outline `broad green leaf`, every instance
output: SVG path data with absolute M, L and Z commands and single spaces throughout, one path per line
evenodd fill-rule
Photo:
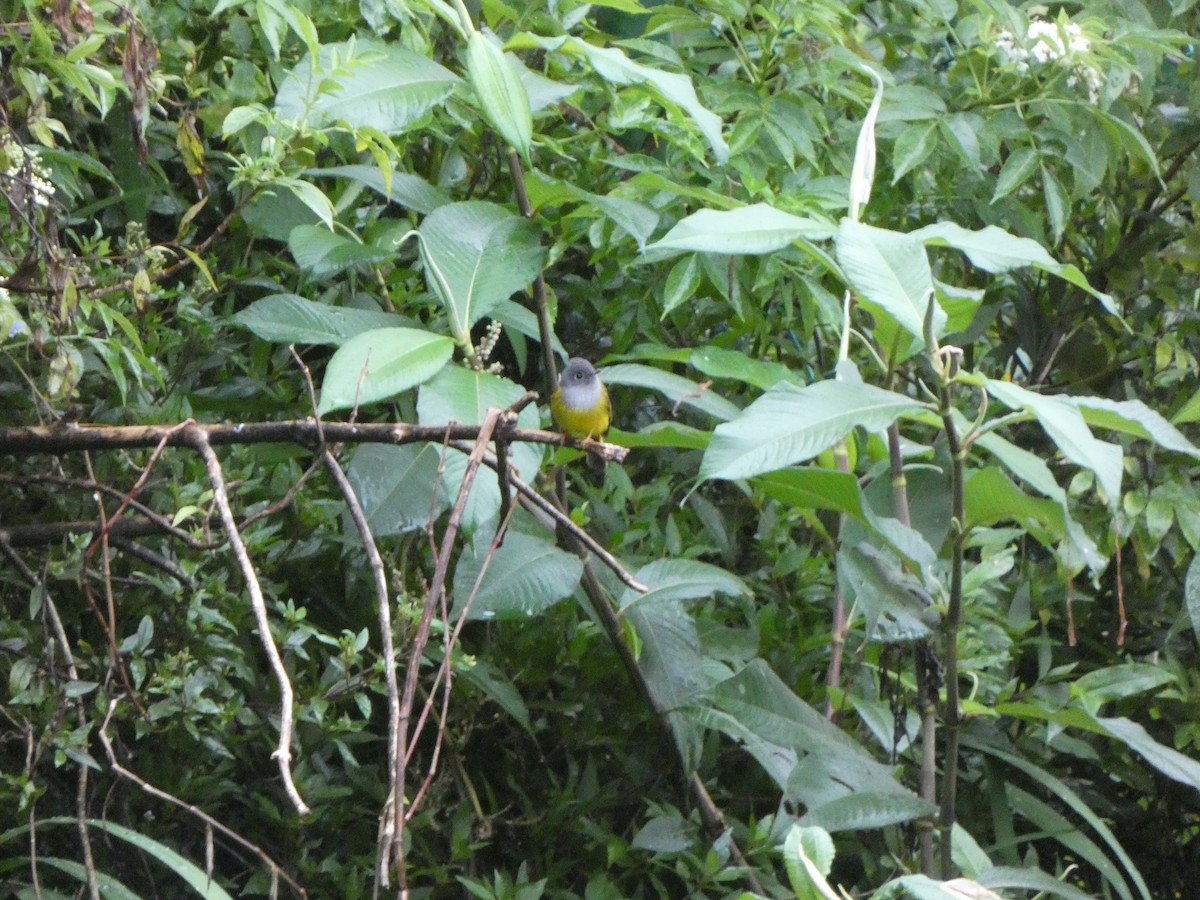
M 473 31 L 467 40 L 466 67 L 469 81 L 479 99 L 484 117 L 517 152 L 528 163 L 532 136 L 532 116 L 530 102 L 517 65 L 493 40 L 480 31 Z
M 414 445 L 364 444 L 357 449 L 347 469 L 347 475 L 366 517 L 372 533 L 377 537 L 389 537 L 425 527 L 446 509 L 452 498 L 439 472 L 443 451 L 442 445 L 427 443 Z M 344 529 L 348 535 L 355 534 L 352 523 L 347 522 Z
M 677 813 L 657 816 L 649 820 L 634 836 L 631 842 L 632 847 L 657 853 L 680 853 L 690 848 L 695 840 L 696 826 Z
M 426 215 L 439 207 L 453 202 L 450 196 L 437 187 L 418 176 L 401 172 L 391 172 L 387 178 L 378 166 L 351 164 L 324 168 L 305 170 L 304 174 L 310 177 L 324 177 L 345 178 L 364 185 L 390 201 Z M 390 191 L 387 183 L 390 176 Z
M 639 592 L 629 588 L 625 589 L 618 604 L 623 612 L 636 605 L 645 605 L 669 601 L 700 600 L 719 594 L 734 596 L 749 596 L 749 590 L 741 580 L 725 570 L 711 564 L 685 559 L 665 559 L 650 563 L 640 568 L 634 575 L 634 579 L 650 589 L 646 592 Z
M 261 339 L 277 343 L 318 344 L 339 345 L 360 333 L 381 328 L 406 326 L 409 321 L 392 313 L 333 306 L 309 300 L 294 294 L 282 293 L 262 298 L 231 317 L 231 322 L 252 332 Z
M 693 350 L 689 357 L 690 364 L 699 371 L 713 378 L 734 379 L 766 391 L 782 380 L 798 385 L 803 384 L 803 376 L 779 362 L 755 359 L 741 352 L 712 346 L 705 346 Z
M 1071 685 L 1072 693 L 1094 714 L 1104 703 L 1153 690 L 1176 680 L 1174 675 L 1161 667 L 1144 663 L 1125 663 L 1096 670 L 1083 675 Z
M 657 251 L 682 252 L 691 251 L 732 255 L 745 254 L 758 255 L 771 253 L 789 246 L 797 240 L 816 241 L 830 238 L 834 231 L 828 223 L 793 215 L 761 203 L 729 210 L 702 209 L 682 219 L 671 228 L 665 236 L 644 248 L 648 254 Z
M 989 526 L 1005 521 L 1012 521 L 1034 532 L 1043 543 L 1050 544 L 1062 539 L 1066 535 L 1063 502 L 1030 497 L 1017 488 L 997 466 L 988 466 L 969 472 L 964 488 L 964 503 L 968 527 Z
M 1066 395 L 1068 399 L 1078 407 L 1089 425 L 1107 428 L 1155 442 L 1164 449 L 1181 453 L 1196 458 L 1200 458 L 1200 450 L 1160 414 L 1139 400 L 1117 401 L 1102 397 Z
M 848 599 L 861 609 L 866 621 L 864 632 L 867 640 L 888 643 L 910 642 L 930 637 L 939 622 L 932 599 L 919 580 L 904 568 L 893 554 L 878 549 L 863 541 L 852 545 L 843 545 L 837 553 L 837 573 Z
M 494 307 L 531 283 L 540 271 L 544 255 L 535 226 L 528 220 L 498 205 L 481 201 L 467 201 L 440 207 L 425 218 L 420 227 L 420 251 L 429 285 L 441 298 L 446 308 L 452 336 L 461 344 L 468 340 L 471 327 Z
M 1175 425 L 1180 425 L 1196 421 L 1200 421 L 1200 391 L 1198 391 L 1171 417 L 1171 422 Z
M 842 440 L 854 427 L 862 427 L 871 431 L 885 428 L 901 414 L 923 408 L 922 404 L 910 398 L 863 383 L 827 380 L 800 389 L 788 383 L 780 383 L 764 394 L 735 419 L 717 426 L 701 466 L 701 478 L 739 479 L 773 471 L 808 460 Z
M 291 230 L 288 241 L 289 249 L 299 266 L 316 278 L 323 279 L 359 265 L 368 266 L 386 262 L 394 256 L 395 249 L 370 245 L 351 240 L 321 226 L 299 225 Z
M 1041 172 L 1044 197 L 1048 223 L 1050 227 L 1050 238 L 1052 245 L 1057 246 L 1061 241 L 1070 211 L 1070 200 L 1065 189 L 1048 167 L 1042 166 Z
M 707 387 L 691 381 L 684 377 L 649 366 L 633 363 L 623 363 L 604 368 L 601 372 L 602 380 L 608 385 L 624 385 L 642 390 L 649 389 L 658 391 L 677 405 L 686 405 L 721 420 L 728 420 L 739 414 L 740 410 L 721 396 Z M 620 409 L 616 415 L 616 422 L 620 423 Z
M 465 606 L 473 592 L 490 548 L 491 536 L 488 529 L 478 529 L 469 550 L 460 555 L 454 578 L 454 603 L 451 615 L 456 619 L 465 613 L 468 620 L 483 620 L 497 618 L 527 618 L 535 616 L 569 596 L 579 582 L 583 564 L 578 556 L 560 549 L 551 540 L 510 530 L 488 564 L 470 607 Z
M 600 77 L 612 84 L 621 85 L 649 85 L 668 103 L 680 107 L 689 115 L 708 143 L 717 162 L 723 164 L 728 160 L 729 149 L 723 135 L 722 119 L 700 103 L 691 80 L 684 75 L 669 72 L 633 61 L 621 49 L 614 47 L 599 47 L 573 37 L 541 37 L 525 34 L 516 37 L 509 44 L 514 47 L 539 47 L 545 50 L 586 59 Z
M 942 336 L 947 316 L 936 304 L 934 284 L 927 254 L 921 241 L 915 236 L 873 227 L 847 218 L 839 225 L 836 244 L 838 261 L 850 285 L 869 309 L 883 312 L 918 341 L 923 341 L 929 304 L 934 303 L 933 328 L 934 336 Z
M 782 682 L 762 659 L 755 659 L 735 675 L 704 691 L 704 706 L 689 707 L 688 715 L 704 726 L 720 730 L 743 745 L 787 796 L 812 809 L 856 792 L 916 797 L 896 780 L 890 768 L 877 762 L 867 751 L 800 698 Z
M 1076 266 L 1057 262 L 1044 247 L 1031 239 L 1018 237 L 996 226 L 989 225 L 975 232 L 951 222 L 938 222 L 912 232 L 911 236 L 931 246 L 951 247 L 964 253 L 972 263 L 987 272 L 1000 273 L 1027 266 L 1035 267 L 1068 281 L 1095 297 L 1107 312 L 1118 317 L 1119 312 L 1112 297 L 1093 288 Z
M 1120 489 L 1123 472 L 1123 458 L 1121 446 L 1097 440 L 1092 434 L 1078 408 L 1065 397 L 1037 394 L 1011 382 L 988 379 L 986 385 L 987 392 L 1013 409 L 1030 411 L 1066 458 L 1094 473 L 1098 484 L 1111 508 L 1120 500 Z
M 350 339 L 336 351 L 326 367 L 318 410 L 319 415 L 389 398 L 430 378 L 444 367 L 453 354 L 453 341 L 448 337 L 410 328 L 383 328 L 362 333 Z
M 857 479 L 853 474 L 815 467 L 781 469 L 755 476 L 751 484 L 762 489 L 767 496 L 799 509 L 827 509 L 848 515 L 858 520 L 867 521 Z
M 388 135 L 400 134 L 444 102 L 461 79 L 434 61 L 395 44 L 359 40 L 326 45 L 321 48 L 319 70 L 314 71 L 310 58 L 303 59 L 285 78 L 276 97 L 276 111 L 280 117 L 319 128 L 341 122 L 353 127 L 366 126 Z
M 623 619 L 634 627 L 642 648 L 639 661 L 656 701 L 666 711 L 677 710 L 708 685 L 703 673 L 703 659 L 695 623 L 681 602 L 667 599 L 656 603 L 636 604 L 623 611 Z
M 854 793 L 836 799 L 814 809 L 809 809 L 799 820 L 800 825 L 817 826 L 829 832 L 870 830 L 935 815 L 938 807 L 919 798 L 889 794 Z
M 276 179 L 273 184 L 289 191 L 321 221 L 327 230 L 332 230 L 333 210 L 332 204 L 328 197 L 319 189 L 313 185 L 298 178 L 285 177 Z
M 828 884 L 826 877 L 831 870 L 835 852 L 831 836 L 822 828 L 814 826 L 793 825 L 784 841 L 783 856 L 790 884 L 797 900 L 839 900 L 839 896 Z
M 634 434 L 615 428 L 609 430 L 607 441 L 629 448 L 650 447 L 673 447 L 694 450 L 703 450 L 709 444 L 711 432 L 675 422 L 654 422 Z
M 607 195 L 596 194 L 569 183 L 563 182 L 553 183 L 539 179 L 539 183 L 549 187 L 558 186 L 569 196 L 589 204 L 634 238 L 641 249 L 659 224 L 660 213 L 646 204 L 611 193 Z
M 447 366 L 421 386 L 417 401 L 418 422 L 423 425 L 437 425 L 452 422 L 481 425 L 489 409 L 506 409 L 524 394 L 524 387 L 497 375 L 470 370 L 460 366 Z M 487 522 L 499 511 L 500 499 L 496 474 L 489 468 L 483 467 L 477 473 L 464 515 L 464 521 L 469 527 Z M 545 450 L 540 444 L 518 443 L 509 447 L 509 463 L 521 479 L 530 480 L 540 468 Z M 444 474 L 445 486 L 452 502 L 458 493 L 466 467 L 466 455 L 456 453 L 447 458 Z M 520 427 L 536 429 L 539 424 L 538 410 L 530 404 L 518 416 Z

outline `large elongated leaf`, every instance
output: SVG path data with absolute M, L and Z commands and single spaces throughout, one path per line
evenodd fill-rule
M 917 340 L 923 340 L 926 318 L 930 303 L 935 304 L 933 315 L 933 333 L 939 337 L 945 329 L 946 315 L 936 304 L 933 278 L 926 251 L 919 238 L 912 235 L 882 229 L 844 218 L 837 232 L 837 258 L 851 286 L 858 294 L 863 303 L 874 311 L 882 311 Z
M 763 203 L 759 203 L 729 211 L 705 209 L 696 212 L 679 221 L 662 238 L 646 247 L 646 252 L 659 251 L 683 252 L 690 251 L 726 254 L 766 254 L 787 247 L 797 240 L 824 240 L 833 236 L 831 224 L 793 215 Z
M 604 368 L 600 375 L 607 385 L 625 385 L 643 390 L 648 388 L 658 391 L 678 405 L 686 405 L 722 420 L 728 420 L 739 414 L 740 410 L 736 406 L 714 391 L 684 377 L 649 366 L 636 363 L 623 363 Z M 621 420 L 617 410 L 616 421 Z
M 310 177 L 335 177 L 346 178 L 366 186 L 390 201 L 426 215 L 439 207 L 453 202 L 447 193 L 418 176 L 402 172 L 389 172 L 387 178 L 378 166 L 360 164 L 345 165 L 306 170 L 304 174 Z
M 447 507 L 449 501 L 447 489 L 440 479 L 439 470 L 443 449 L 441 445 L 429 443 L 396 446 L 381 444 L 366 444 L 356 450 L 346 473 L 366 516 L 372 532 L 376 537 L 391 536 L 424 527 Z
M 391 397 L 426 380 L 443 368 L 453 354 L 453 341 L 448 337 L 410 328 L 382 328 L 359 334 L 342 345 L 330 360 L 325 372 L 318 412 L 322 415 L 334 410 L 349 408 Z
M 389 135 L 403 132 L 444 101 L 461 79 L 439 64 L 398 45 L 359 40 L 326 45 L 321 48 L 319 68 L 315 70 L 307 56 L 284 79 L 276 97 L 276 111 L 283 118 L 306 122 L 312 127 L 323 127 L 340 121 L 352 126 L 367 126 Z
M 468 339 L 471 326 L 497 305 L 532 282 L 540 270 L 544 255 L 535 226 L 528 220 L 497 205 L 480 201 L 470 201 L 441 206 L 424 219 L 419 229 L 421 254 L 428 283 L 445 304 L 452 336 L 461 343 Z
M 808 811 L 799 821 L 801 825 L 818 826 L 830 832 L 845 831 L 858 831 L 882 827 L 933 815 L 938 811 L 935 806 L 917 797 L 892 794 L 856 793 L 841 797 Z
M 680 559 L 665 559 L 650 563 L 640 568 L 633 578 L 650 589 L 643 593 L 627 587 L 620 598 L 620 607 L 624 611 L 636 605 L 644 605 L 662 602 L 704 599 L 719 593 L 734 596 L 747 596 L 750 590 L 739 578 L 716 566 L 694 560 Z
M 325 278 L 359 265 L 375 265 L 389 260 L 395 253 L 394 248 L 379 247 L 352 240 L 323 227 L 310 225 L 299 225 L 291 230 L 288 240 L 289 248 L 298 265 L 316 278 Z
M 402 327 L 410 324 L 408 320 L 392 313 L 333 306 L 309 300 L 294 294 L 282 293 L 262 298 L 232 317 L 231 321 L 267 341 L 282 343 L 338 345 L 363 332 L 386 327 Z
M 810 459 L 839 442 L 857 425 L 872 431 L 885 428 L 901 414 L 921 408 L 922 404 L 908 397 L 859 382 L 829 380 L 801 388 L 785 383 L 778 384 L 759 398 L 736 419 L 718 426 L 701 464 L 701 477 L 707 478 L 738 479 L 773 471 Z
M 579 581 L 583 564 L 578 556 L 560 549 L 551 541 L 541 537 L 510 531 L 490 562 L 469 609 L 466 604 L 474 589 L 490 546 L 491 536 L 486 529 L 479 529 L 470 550 L 459 557 L 454 580 L 454 604 L 452 614 L 456 619 L 466 610 L 467 619 L 526 618 L 536 615 L 569 596 Z
M 1113 737 L 1123 742 L 1164 775 L 1195 790 L 1200 792 L 1200 763 L 1193 759 L 1153 739 L 1142 725 L 1127 718 L 1103 718 L 1097 717 L 1095 721 Z
M 517 65 L 513 59 L 506 55 L 497 43 L 480 31 L 473 31 L 468 38 L 466 56 L 466 69 L 470 83 L 480 101 L 481 108 L 485 118 L 522 157 L 528 161 L 532 134 L 532 116 L 529 98 Z
M 1011 408 L 1030 411 L 1066 458 L 1092 471 L 1109 505 L 1118 503 L 1123 472 L 1123 458 L 1120 446 L 1098 440 L 1092 434 L 1078 408 L 1067 398 L 1037 394 L 1011 382 L 988 379 L 986 383 L 987 392 Z
M 1081 288 L 1099 300 L 1106 310 L 1114 315 L 1120 314 L 1112 297 L 1093 288 L 1079 269 L 1074 265 L 1059 263 L 1037 242 L 1027 238 L 1018 237 L 996 226 L 989 225 L 975 232 L 952 222 L 938 222 L 912 232 L 911 236 L 933 246 L 947 246 L 960 250 L 979 268 L 992 273 L 1000 273 L 1027 266 L 1031 266 L 1053 274 Z
M 1162 448 L 1181 453 L 1195 458 L 1200 457 L 1200 450 L 1160 414 L 1139 400 L 1114 401 L 1108 398 L 1087 396 L 1074 396 L 1067 398 L 1081 410 L 1085 420 L 1092 426 L 1107 428 L 1155 442 Z

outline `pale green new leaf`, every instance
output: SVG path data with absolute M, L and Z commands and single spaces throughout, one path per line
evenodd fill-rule
M 328 363 L 322 385 L 318 414 L 323 415 L 334 410 L 345 409 L 389 398 L 430 378 L 444 367 L 453 354 L 453 341 L 448 337 L 410 328 L 383 328 L 362 333 L 349 340 L 338 349 Z
M 923 408 L 923 404 L 908 397 L 863 383 L 828 380 L 801 388 L 782 382 L 760 397 L 736 419 L 718 426 L 702 461 L 700 474 L 703 479 L 715 478 L 730 479 L 746 478 L 806 461 L 834 445 L 857 426 L 873 431 L 885 428 L 900 415 Z
M 946 313 L 936 305 L 934 283 L 926 251 L 921 241 L 912 235 L 877 228 L 846 218 L 839 225 L 836 244 L 838 262 L 851 286 L 864 304 L 874 311 L 882 311 L 917 340 L 923 340 L 929 305 L 933 302 L 933 334 L 940 337 L 946 324 Z
M 831 869 L 835 851 L 832 839 L 828 833 L 819 827 L 794 825 L 785 839 L 783 847 L 783 857 L 791 886 L 797 900 L 840 900 L 839 896 L 828 884 L 826 877 Z

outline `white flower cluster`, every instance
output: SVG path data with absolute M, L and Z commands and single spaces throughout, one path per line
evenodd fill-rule
M 0 157 L 4 158 L 7 164 L 5 168 L 0 169 L 0 186 L 17 201 L 27 196 L 32 199 L 34 204 L 43 208 L 48 207 L 56 187 L 49 181 L 50 171 L 41 160 L 40 153 L 34 148 L 28 148 L 14 140 L 10 134 L 0 135 Z
M 1042 19 L 1034 19 L 1029 25 L 1023 40 L 1019 43 L 1014 35 L 1006 30 L 1000 32 L 996 39 L 996 46 L 1005 62 L 1014 65 L 1019 72 L 1028 72 L 1031 62 L 1040 65 L 1059 65 L 1071 70 L 1066 84 L 1073 87 L 1081 83 L 1087 85 L 1089 100 L 1094 106 L 1098 101 L 1102 78 L 1099 69 L 1083 56 L 1090 51 L 1091 43 L 1077 23 L 1072 22 L 1058 23 Z

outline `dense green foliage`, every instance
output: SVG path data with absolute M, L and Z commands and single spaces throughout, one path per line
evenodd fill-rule
M 0 878 L 13 896 L 174 896 L 185 881 L 204 896 L 389 894 L 499 898 L 739 897 L 948 896 L 940 881 L 963 876 L 1006 896 L 1190 897 L 1200 864 L 1200 570 L 1188 577 L 1200 530 L 1193 424 L 1200 419 L 1200 237 L 1192 221 L 1200 130 L 1192 4 L 1102 2 L 1020 7 L 1000 0 L 740 3 L 203 0 L 11 2 L 0 4 L 0 553 L 5 616 L 0 623 Z M 502 500 L 498 477 L 435 435 L 553 386 L 539 326 L 551 324 L 555 353 L 595 360 L 614 400 L 612 443 L 630 448 L 625 462 L 590 473 L 574 448 L 500 441 L 518 477 L 550 498 L 564 470 L 570 519 L 615 558 L 581 563 L 566 524 Z M 328 457 L 313 426 L 252 443 L 256 423 L 312 419 L 433 426 L 432 440 L 392 443 L 340 433 Z M 167 446 L 105 427 L 188 422 L 242 424 L 209 446 L 185 425 Z M 374 562 L 338 480 L 343 466 L 383 562 Z M 403 854 L 389 851 L 393 790 L 403 796 Z M 528 405 L 515 424 L 534 431 L 549 418 Z M 275 750 L 294 713 L 290 763 Z M 238 529 L 222 522 L 226 491 Z

